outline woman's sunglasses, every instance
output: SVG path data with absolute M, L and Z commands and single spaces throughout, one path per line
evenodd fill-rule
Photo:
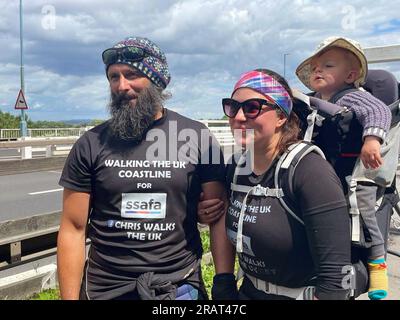
M 117 60 L 124 61 L 135 62 L 143 60 L 144 58 L 148 56 L 148 54 L 141 48 L 130 46 L 132 47 L 127 47 L 106 49 L 102 54 L 102 59 L 104 64 L 107 65 L 113 64 L 117 62 L 119 61 Z
M 264 99 L 260 99 L 256 98 L 245 100 L 247 101 L 239 102 L 230 98 L 223 98 L 222 101 L 223 110 L 225 115 L 230 118 L 234 118 L 237 114 L 241 107 L 246 118 L 254 119 L 259 115 L 261 111 L 263 106 L 266 106 L 272 110 L 278 108 L 278 106 L 271 102 Z

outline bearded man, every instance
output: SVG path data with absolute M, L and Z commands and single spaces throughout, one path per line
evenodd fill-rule
M 170 81 L 170 75 L 165 55 L 157 45 L 148 39 L 139 37 L 130 37 L 105 50 L 102 55 L 111 92 L 110 112 L 111 119 L 85 133 L 75 144 L 68 157 L 59 184 L 64 187 L 62 216 L 58 240 L 58 275 L 62 299 L 198 300 L 207 298 L 202 278 L 200 265 L 202 250 L 197 224 L 197 205 L 202 191 L 205 199 L 224 198 L 224 161 L 216 138 L 200 139 L 207 128 L 202 124 L 163 107 L 167 95 L 164 91 Z M 224 216 L 210 226 L 213 255 L 217 274 L 231 274 L 234 256 L 225 231 Z M 89 250 L 86 257 L 86 238 L 91 240 Z M 217 152 L 220 161 L 211 161 Z

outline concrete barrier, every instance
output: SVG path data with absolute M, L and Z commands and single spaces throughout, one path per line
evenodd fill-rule
M 10 160 L 0 161 L 0 176 L 17 174 L 41 171 L 54 170 L 61 170 L 65 164 L 66 156 L 54 156 L 54 157 L 27 159 Z
M 61 215 L 61 211 L 56 211 L 54 212 L 46 213 L 25 218 L 17 220 L 12 220 L 0 222 L 0 243 L 4 242 L 7 239 L 12 238 L 19 237 L 28 238 L 22 235 L 35 233 L 39 233 L 50 228 L 58 227 L 60 223 Z
M 0 300 L 22 300 L 28 298 L 34 294 L 50 288 L 55 288 L 57 284 L 57 268 L 56 264 L 51 264 L 33 269 L 0 279 Z
M 71 145 L 75 143 L 78 139 L 77 137 L 65 137 L 63 138 L 35 138 L 25 139 L 18 141 L 1 142 L 0 144 L 0 148 L 12 148 L 29 147 L 27 146 L 33 147 L 37 147 L 37 146 L 41 147 L 51 145 Z

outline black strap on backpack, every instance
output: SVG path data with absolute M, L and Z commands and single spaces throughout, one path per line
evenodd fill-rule
M 304 225 L 300 211 L 296 204 L 296 197 L 293 188 L 293 179 L 297 166 L 304 157 L 309 153 L 314 152 L 320 155 L 324 158 L 323 152 L 316 146 L 308 142 L 303 141 L 291 146 L 288 151 L 282 155 L 276 165 L 274 172 L 274 190 L 282 190 L 281 196 L 277 197 L 288 214 L 298 222 Z M 355 297 L 367 291 L 368 273 L 364 261 L 360 259 L 357 254 L 361 252 L 359 251 L 352 250 L 352 266 L 348 271 L 349 273 L 347 277 L 349 278 L 352 291 L 351 296 Z M 237 173 L 234 165 L 229 165 L 227 175 L 229 181 L 236 181 L 235 176 Z M 231 197 L 234 191 L 231 187 Z M 263 189 L 259 186 L 254 186 L 255 190 L 259 187 Z M 264 196 L 270 196 L 266 192 Z M 243 190 L 240 192 L 244 192 L 247 190 Z
M 289 214 L 299 222 L 304 225 L 304 223 L 299 215 L 299 210 L 296 204 L 296 198 L 294 194 L 293 185 L 294 174 L 297 166 L 304 157 L 311 152 L 315 152 L 325 159 L 325 157 L 321 149 L 309 142 L 302 141 L 289 147 L 288 151 L 283 154 L 276 165 L 274 176 L 274 184 L 276 189 L 283 189 L 283 197 L 279 198 L 281 204 Z

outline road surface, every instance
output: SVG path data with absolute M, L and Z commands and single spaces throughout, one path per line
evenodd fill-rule
M 62 204 L 62 188 L 58 185 L 58 181 L 61 175 L 61 170 L 56 171 L 49 171 L 0 176 L 0 221 L 14 220 L 31 216 L 38 214 L 61 210 Z

